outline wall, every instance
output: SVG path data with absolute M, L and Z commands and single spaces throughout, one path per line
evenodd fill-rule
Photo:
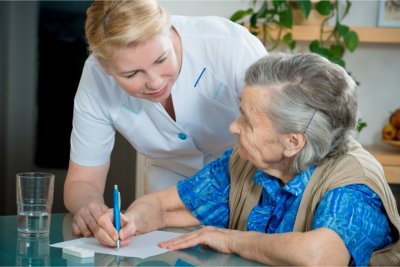
M 6 135 L 5 131 L 6 127 L 6 96 L 7 98 L 5 87 L 6 89 L 6 67 L 5 63 L 7 55 L 7 44 L 4 40 L 0 41 L 0 177 L 4 177 L 4 171 L 6 167 L 6 150 L 5 152 L 6 144 Z M 5 2 L 0 2 L 0 25 L 3 25 L 3 27 L 0 27 L 0 36 L 8 36 L 8 32 L 7 21 L 9 20 L 7 11 L 9 11 Z
M 15 173 L 25 170 L 31 170 L 32 166 L 33 156 L 32 152 L 34 145 L 33 141 L 34 137 L 35 105 L 34 107 L 35 93 L 34 85 L 36 78 L 36 59 L 35 46 L 37 27 L 37 2 L 1 2 L 0 7 L 2 20 L 1 29 L 2 56 L 0 57 L 1 73 L 1 113 L 1 148 L 2 162 L 0 172 L 1 178 L 0 183 L 3 191 L 1 195 L 3 205 L 0 206 L 0 212 L 5 213 L 15 212 Z

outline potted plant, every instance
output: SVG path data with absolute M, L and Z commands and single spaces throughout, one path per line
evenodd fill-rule
M 347 26 L 342 23 L 343 19 L 347 16 L 351 7 L 351 2 L 348 0 L 340 2 L 345 4 L 343 13 L 341 13 L 339 0 L 315 0 L 253 0 L 250 7 L 246 10 L 238 10 L 229 18 L 233 21 L 241 24 L 247 26 L 252 33 L 260 38 L 266 47 L 268 51 L 276 49 L 283 42 L 292 52 L 296 46 L 296 41 L 293 40 L 291 30 L 295 22 L 294 18 L 298 18 L 300 12 L 300 19 L 307 22 L 312 9 L 316 14 L 320 15 L 321 21 L 319 22 L 320 30 L 319 38 L 313 41 L 308 45 L 311 52 L 319 54 L 347 69 L 344 57 L 346 50 L 351 52 L 355 51 L 359 43 L 357 33 L 353 31 Z M 360 132 L 368 124 L 360 120 L 356 131 Z M 327 23 L 333 17 L 335 26 L 327 27 Z M 276 36 L 270 32 L 277 32 Z

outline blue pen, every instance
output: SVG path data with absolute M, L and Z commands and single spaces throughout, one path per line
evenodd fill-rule
M 114 185 L 113 197 L 114 211 L 114 224 L 117 232 L 119 233 L 120 229 L 120 203 L 121 199 L 120 197 L 120 193 L 118 190 L 118 186 L 116 185 Z M 117 244 L 117 248 L 119 252 L 120 246 L 120 240 L 118 237 Z

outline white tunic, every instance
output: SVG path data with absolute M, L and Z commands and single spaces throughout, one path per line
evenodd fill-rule
M 111 76 L 107 75 L 94 57 L 90 56 L 86 61 L 79 86 L 75 98 L 73 124 L 71 139 L 71 160 L 80 165 L 87 166 L 97 166 L 106 163 L 110 158 L 114 143 L 115 130 L 119 131 L 135 149 L 148 157 L 146 173 L 147 192 L 163 189 L 175 184 L 179 180 L 192 175 L 198 171 L 205 165 L 220 156 L 223 152 L 236 144 L 236 137 L 229 132 L 229 126 L 240 113 L 239 109 L 241 92 L 244 84 L 244 72 L 249 65 L 267 53 L 261 42 L 243 27 L 226 19 L 217 17 L 194 17 L 172 16 L 173 25 L 182 40 L 182 69 L 171 91 L 175 112 L 176 122 L 172 119 L 160 104 L 128 95 Z

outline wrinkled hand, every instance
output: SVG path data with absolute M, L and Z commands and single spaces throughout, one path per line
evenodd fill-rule
M 97 222 L 99 217 L 109 209 L 106 205 L 98 203 L 92 203 L 87 206 L 81 207 L 74 215 L 72 226 L 73 233 L 78 236 L 82 235 L 85 237 L 89 237 L 93 235 L 96 231 L 98 227 Z
M 173 239 L 167 241 L 161 242 L 158 245 L 162 248 L 173 250 L 183 249 L 195 246 L 200 244 L 207 245 L 212 248 L 220 252 L 225 253 L 235 253 L 234 249 L 234 244 L 233 240 L 240 234 L 240 231 L 219 228 L 215 227 L 207 226 L 199 230 L 185 234 Z
M 99 217 L 98 222 L 98 227 L 95 233 L 95 237 L 98 241 L 104 245 L 112 247 L 116 247 L 116 242 L 120 237 L 120 246 L 122 247 L 128 245 L 131 241 L 130 237 L 137 234 L 135 225 L 131 222 L 127 216 L 121 213 L 120 214 L 120 218 L 121 228 L 119 233 L 117 232 L 113 223 L 114 220 L 113 209 L 108 209 L 108 211 Z

